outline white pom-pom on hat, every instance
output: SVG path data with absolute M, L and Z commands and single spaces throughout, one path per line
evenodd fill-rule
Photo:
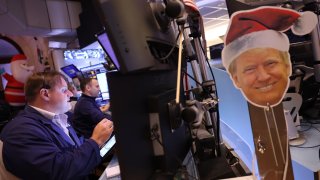
M 299 18 L 295 21 L 291 28 L 292 32 L 297 35 L 304 35 L 310 33 L 315 27 L 317 23 L 318 19 L 317 20 L 317 15 L 312 12 L 308 11 L 304 12 L 303 12 Z

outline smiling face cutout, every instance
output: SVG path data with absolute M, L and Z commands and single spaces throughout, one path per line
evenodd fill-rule
M 235 86 L 240 89 L 243 94 L 250 103 L 257 106 L 264 107 L 269 106 L 274 106 L 280 103 L 282 99 L 285 94 L 289 84 L 289 77 L 291 74 L 291 65 L 288 53 L 284 52 L 271 48 L 255 48 L 246 51 L 238 56 L 230 65 L 229 72 Z

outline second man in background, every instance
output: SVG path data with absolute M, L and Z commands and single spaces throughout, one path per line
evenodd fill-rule
M 94 128 L 101 120 L 106 119 L 111 120 L 111 116 L 110 115 L 105 113 L 108 109 L 108 105 L 103 106 L 101 107 L 96 103 L 95 99 L 99 96 L 100 90 L 99 84 L 97 80 L 92 78 L 85 78 L 80 81 L 80 86 L 82 93 L 82 94 L 75 106 L 74 111 L 73 119 L 73 123 L 74 127 L 78 133 L 82 135 L 86 138 L 89 138 L 92 134 Z

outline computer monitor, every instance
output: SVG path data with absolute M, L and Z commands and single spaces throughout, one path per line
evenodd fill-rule
M 172 128 L 172 123 L 169 117 L 168 103 L 175 99 L 176 71 L 152 71 L 148 72 L 126 75 L 116 72 L 112 72 L 107 74 L 109 85 L 112 109 L 112 118 L 114 125 L 114 129 L 116 140 L 116 153 L 120 167 L 121 179 L 137 179 L 141 180 L 152 179 L 156 179 L 160 176 L 165 179 L 173 179 L 173 176 L 177 171 L 181 165 L 188 151 L 191 147 L 191 136 L 186 124 L 183 124 L 177 128 Z M 162 145 L 157 142 L 160 141 Z
M 61 69 L 66 75 L 72 79 L 78 77 L 79 72 L 81 75 L 81 71 L 73 64 L 71 64 L 63 67 L 61 67 Z
M 110 99 L 109 95 L 109 91 L 106 75 L 106 73 L 100 73 L 96 75 L 100 88 L 101 94 L 102 99 L 104 100 L 108 100 Z
M 104 50 L 108 57 L 112 62 L 115 66 L 115 68 L 119 70 L 120 69 L 120 65 L 118 60 L 117 59 L 115 55 L 115 53 L 113 49 L 109 39 L 106 33 L 104 32 L 100 33 L 102 34 L 96 34 L 96 37 L 100 45 L 103 49 Z
M 100 156 L 104 158 L 105 157 L 109 154 L 110 154 L 110 153 L 116 142 L 115 136 L 113 134 L 109 139 L 100 149 Z
M 163 13 L 165 5 L 162 1 L 130 0 L 110 0 L 106 1 L 98 0 L 94 1 L 95 8 L 105 29 L 103 32 L 97 32 L 97 38 L 99 42 L 117 68 L 122 73 L 127 73 L 150 70 L 161 69 L 175 69 L 178 55 L 177 45 L 176 38 L 177 40 L 178 31 L 174 23 Z

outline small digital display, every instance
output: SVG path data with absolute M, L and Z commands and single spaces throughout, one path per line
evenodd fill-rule
M 105 52 L 109 57 L 116 67 L 118 70 L 120 67 L 120 65 L 117 59 L 114 51 L 112 47 L 109 39 L 106 33 L 101 33 L 103 34 L 97 35 L 97 37 L 98 41 L 101 46 L 104 50 Z
M 72 79 L 76 77 L 77 77 L 78 74 L 82 72 L 74 65 L 72 64 L 70 65 L 66 65 L 68 66 L 61 67 L 61 69 L 66 75 Z
M 101 149 L 100 147 L 100 156 L 103 157 L 110 152 L 110 151 L 116 142 L 115 136 L 113 135 L 102 147 Z
M 101 93 L 105 93 L 109 92 L 107 80 L 106 73 L 99 73 L 101 74 L 96 74 L 97 79 L 100 87 Z
M 102 92 L 101 95 L 102 96 L 102 100 L 109 100 L 110 99 L 110 95 L 109 92 Z

